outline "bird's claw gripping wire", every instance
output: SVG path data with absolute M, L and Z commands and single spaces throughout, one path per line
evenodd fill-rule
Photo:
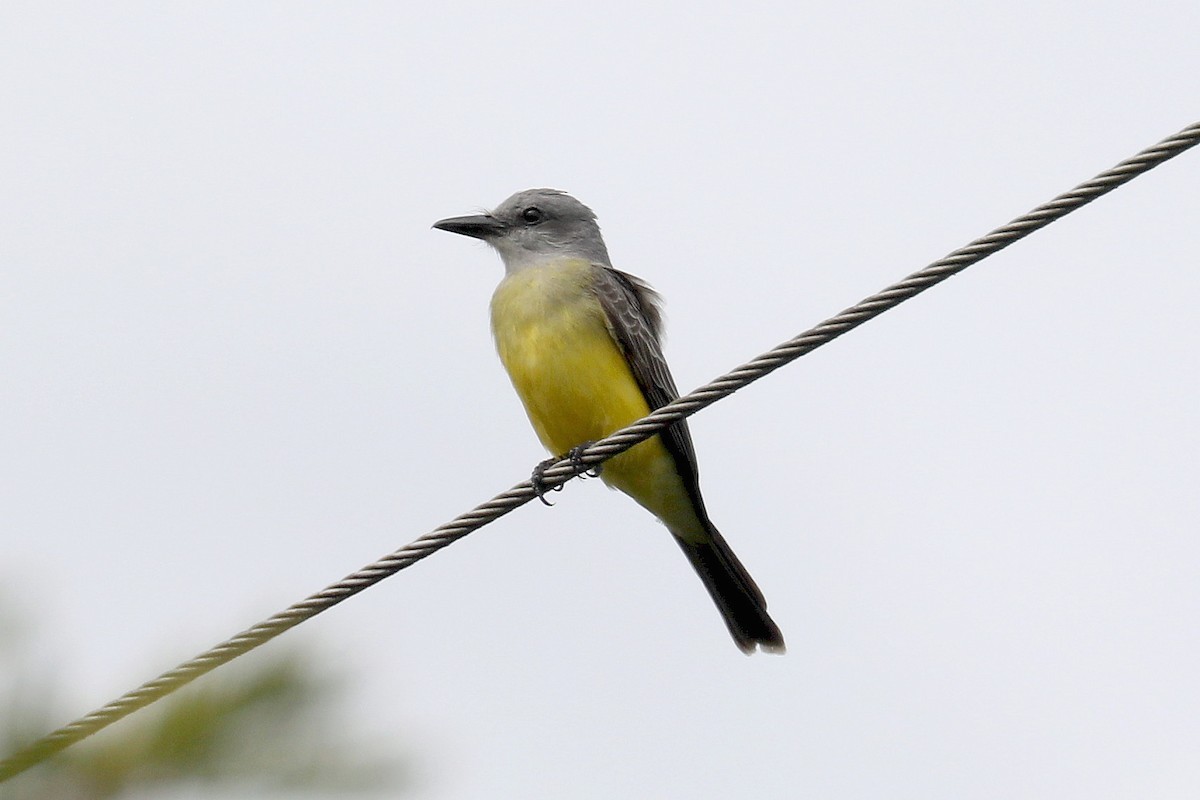
M 564 458 L 561 456 L 556 458 L 549 458 L 539 463 L 534 469 L 530 479 L 533 490 L 540 502 L 547 506 L 554 505 L 545 496 L 550 491 L 562 491 L 563 483 L 547 488 L 545 480 L 545 471 Z M 575 475 L 581 478 L 594 477 L 599 477 L 601 469 L 599 464 L 590 468 L 585 464 L 582 457 L 583 451 L 595 442 L 589 441 L 572 448 L 567 455 Z
M 602 464 L 598 463 L 590 468 L 583 462 L 583 452 L 595 443 L 594 441 L 588 441 L 576 446 L 570 450 L 568 454 L 570 458 L 572 466 L 578 476 L 582 479 L 599 477 L 601 473 Z
M 541 503 L 547 506 L 554 506 L 545 496 L 548 491 L 561 491 L 563 487 L 563 483 L 547 489 L 545 482 L 545 471 L 556 463 L 560 459 L 554 458 L 549 458 L 539 463 L 534 469 L 530 479 L 531 484 L 535 495 Z

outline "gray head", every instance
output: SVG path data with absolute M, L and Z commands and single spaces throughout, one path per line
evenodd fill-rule
M 481 239 L 498 251 L 509 274 L 551 259 L 565 257 L 580 258 L 611 267 L 595 215 L 589 208 L 564 192 L 552 189 L 529 189 L 513 195 L 490 213 L 440 220 L 432 227 Z

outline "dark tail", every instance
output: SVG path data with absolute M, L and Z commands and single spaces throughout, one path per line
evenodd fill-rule
M 785 652 L 785 643 L 781 631 L 768 614 L 766 601 L 754 581 L 717 530 L 709 524 L 708 541 L 695 543 L 674 537 L 698 574 L 721 613 L 736 644 L 745 654 L 750 654 L 760 647 L 763 651 L 781 654 Z

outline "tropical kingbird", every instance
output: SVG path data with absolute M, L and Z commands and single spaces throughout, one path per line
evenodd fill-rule
M 541 442 L 553 454 L 567 454 L 582 444 L 608 436 L 679 396 L 661 349 L 660 297 L 643 280 L 612 268 L 594 213 L 574 198 L 558 190 L 534 189 L 514 194 L 491 213 L 440 220 L 433 227 L 483 240 L 500 253 L 506 272 L 491 300 L 491 324 L 498 352 Z M 604 463 L 600 477 L 631 497 L 665 524 L 699 575 L 739 648 L 747 654 L 757 650 L 784 653 L 784 637 L 769 615 L 763 594 L 707 516 L 699 486 L 695 452 L 684 420 Z

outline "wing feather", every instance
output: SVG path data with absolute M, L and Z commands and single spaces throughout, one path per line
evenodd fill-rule
M 678 397 L 679 393 L 662 351 L 661 344 L 662 329 L 661 298 L 648 284 L 636 277 L 607 266 L 594 265 L 596 270 L 595 291 L 605 313 L 608 329 L 628 360 L 635 378 L 651 410 L 656 410 Z M 661 439 L 675 462 L 677 470 L 702 521 L 711 528 L 699 488 L 697 460 L 686 420 L 681 420 L 662 432 Z

